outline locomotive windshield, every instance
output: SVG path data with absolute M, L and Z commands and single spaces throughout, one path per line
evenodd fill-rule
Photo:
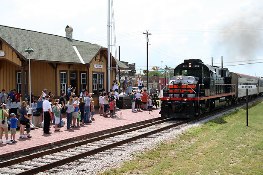
M 175 69 L 174 74 L 176 76 L 180 75 L 187 76 L 201 77 L 200 78 L 202 77 L 202 71 L 199 67 L 199 69 L 195 68 L 196 69 L 190 68 L 192 69 Z

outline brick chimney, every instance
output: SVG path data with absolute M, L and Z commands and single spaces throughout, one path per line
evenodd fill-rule
M 70 39 L 71 41 L 72 39 L 73 28 L 71 26 L 67 25 L 65 29 L 66 34 L 66 38 Z

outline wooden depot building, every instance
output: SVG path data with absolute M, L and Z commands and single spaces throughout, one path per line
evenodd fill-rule
M 111 70 L 111 82 L 115 79 L 116 73 L 116 67 L 126 70 L 127 66 L 113 57 L 111 59 L 111 64 L 107 60 L 107 48 L 87 42 L 76 40 L 72 38 L 73 29 L 67 25 L 65 29 L 66 33 L 65 37 L 61 36 L 12 27 L 0 25 L 0 90 L 4 89 L 8 92 L 10 90 L 15 89 L 24 96 L 29 93 L 29 61 L 30 63 L 31 79 L 32 95 L 37 96 L 41 95 L 42 89 L 47 89 L 56 96 L 60 96 L 62 91 L 66 91 L 69 85 L 76 88 L 76 94 L 79 94 L 82 89 L 87 89 L 88 92 L 93 92 L 95 97 L 101 89 L 108 89 L 107 84 L 107 68 L 109 63 L 113 68 Z M 32 48 L 33 52 L 30 53 L 25 51 L 28 48 Z

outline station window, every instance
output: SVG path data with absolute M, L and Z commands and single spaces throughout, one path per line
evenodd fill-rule
M 21 72 L 17 72 L 16 75 L 16 89 L 18 93 L 21 93 L 22 85 L 22 73 Z M 26 75 L 26 71 L 25 74 L 25 87 L 27 92 L 27 82 L 26 79 L 27 81 Z
M 21 87 L 22 83 L 21 78 L 21 72 L 17 72 L 16 79 L 16 88 L 18 93 L 21 93 Z
M 92 86 L 93 93 L 98 94 L 100 90 L 104 89 L 104 73 L 93 73 L 93 77 Z
M 80 76 L 81 91 L 82 90 L 87 89 L 87 73 L 81 73 Z
M 65 94 L 67 87 L 67 72 L 60 72 L 60 86 L 61 92 L 64 92 Z

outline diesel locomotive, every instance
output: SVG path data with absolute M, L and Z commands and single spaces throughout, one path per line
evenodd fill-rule
M 189 59 L 178 65 L 174 70 L 174 75 L 163 90 L 163 96 L 161 99 L 161 108 L 160 113 L 162 117 L 188 118 L 192 118 L 204 113 L 209 112 L 217 108 L 228 106 L 238 102 L 246 98 L 246 89 L 248 89 L 248 94 L 250 98 L 255 96 L 262 95 L 263 89 L 263 79 L 258 77 L 250 76 L 242 74 L 231 72 L 226 68 L 204 64 L 201 59 Z

